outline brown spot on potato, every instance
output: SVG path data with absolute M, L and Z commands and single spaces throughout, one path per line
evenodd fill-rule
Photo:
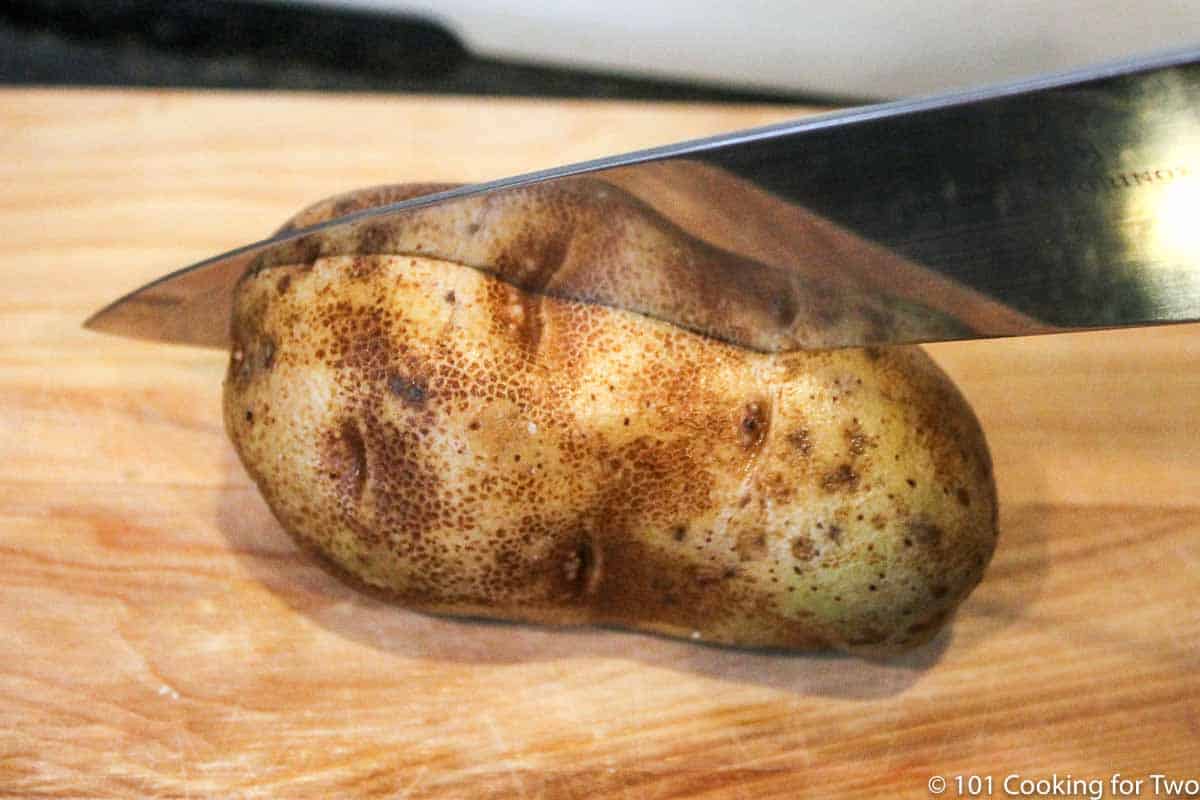
M 823 489 L 827 492 L 854 491 L 859 485 L 859 476 L 852 466 L 846 462 L 823 476 L 821 483 Z
M 956 498 L 960 505 L 965 508 L 969 507 L 971 503 L 970 493 L 964 488 L 961 487 L 956 490 Z
M 388 376 L 387 385 L 390 392 L 410 407 L 418 409 L 424 408 L 429 394 L 426 381 L 421 378 L 411 378 L 402 374 L 394 372 Z
M 749 449 L 758 448 L 765 440 L 769 426 L 767 405 L 765 401 L 756 400 L 748 403 L 744 406 L 740 419 L 739 426 L 740 442 L 743 447 Z
M 794 558 L 799 561 L 811 561 L 817 556 L 818 551 L 812 540 L 807 536 L 802 534 L 794 538 L 791 547 L 791 551 Z
M 801 428 L 789 433 L 786 438 L 788 442 L 797 452 L 803 458 L 807 458 L 811 455 L 813 447 L 810 433 L 807 429 Z
M 378 272 L 385 262 L 378 257 L 370 256 L 360 256 L 352 259 L 346 273 L 347 277 L 353 280 L 360 281 L 366 281 Z
M 727 578 L 732 577 L 732 574 L 728 568 L 708 565 L 703 565 L 694 569 L 693 576 L 694 583 L 699 586 L 707 586 L 712 584 L 716 584 Z
M 745 530 L 738 534 L 735 547 L 739 560 L 744 562 L 761 560 L 766 557 L 768 553 L 766 535 L 762 530 Z
M 291 275 L 286 273 L 281 276 L 277 282 L 276 287 L 277 293 L 281 295 L 285 294 L 288 290 L 291 284 Z
M 927 548 L 936 548 L 942 543 L 944 536 L 942 529 L 937 525 L 925 519 L 917 519 L 910 522 L 907 527 L 911 539 Z M 906 538 L 905 543 L 911 540 Z
M 564 577 L 576 594 L 591 594 L 595 592 L 599 584 L 600 578 L 600 561 L 597 548 L 590 537 L 579 541 L 575 547 L 569 554 L 563 565 Z
M 325 467 L 336 488 L 336 493 L 340 501 L 344 503 L 357 504 L 362 497 L 367 477 L 366 446 L 362 435 L 356 423 L 352 420 L 344 420 L 327 438 L 324 461 Z
M 852 459 L 862 455 L 869 449 L 877 446 L 876 438 L 865 434 L 856 418 L 852 423 L 843 430 L 843 435 L 846 442 L 848 451 Z

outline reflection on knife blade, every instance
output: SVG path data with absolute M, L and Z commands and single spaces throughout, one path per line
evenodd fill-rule
M 322 229 L 256 260 L 251 268 L 311 263 L 318 258 L 344 255 L 421 254 L 485 270 L 524 290 L 639 312 L 713 337 L 765 351 L 835 347 L 847 342 L 893 343 L 965 337 L 973 332 L 959 320 L 986 317 L 988 331 L 1011 335 L 1044 331 L 1043 325 L 877 247 L 804 210 L 796 208 L 715 167 L 692 161 L 675 162 L 606 173 L 603 179 L 583 177 L 510 189 L 418 209 L 401 218 L 368 219 L 357 225 Z M 349 214 L 447 187 L 436 185 L 379 186 L 321 202 L 298 215 L 281 232 L 299 230 Z M 715 198 L 743 212 L 737 219 L 708 213 Z M 741 252 L 716 246 L 713 242 L 732 243 Z M 763 261 L 741 254 L 754 249 Z

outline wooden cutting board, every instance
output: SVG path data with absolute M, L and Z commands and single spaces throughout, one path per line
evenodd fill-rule
M 926 648 L 891 662 L 738 652 L 613 631 L 561 630 L 436 619 L 382 605 L 345 587 L 298 553 L 265 508 L 224 439 L 218 409 L 224 354 L 126 341 L 80 330 L 84 316 L 121 293 L 178 266 L 259 237 L 300 206 L 325 195 L 373 183 L 412 180 L 475 180 L 787 118 L 799 110 L 619 103 L 201 93 L 0 91 L 0 718 L 0 796 L 586 798 L 928 797 L 939 776 L 958 797 L 957 776 L 990 779 L 998 797 L 1006 777 L 1101 779 L 1110 798 L 1112 774 L 1146 781 L 1139 796 L 1154 796 L 1150 773 L 1200 779 L 1200 326 L 935 346 L 931 350 L 973 403 L 991 440 L 1002 501 L 1002 542 L 987 577 L 950 627 Z

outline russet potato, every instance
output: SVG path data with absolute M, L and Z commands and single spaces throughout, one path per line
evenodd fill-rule
M 358 246 L 335 256 L 314 249 L 292 263 L 261 264 L 236 290 L 232 355 L 224 388 L 225 424 L 241 459 L 283 527 L 339 574 L 415 610 L 541 623 L 610 625 L 739 646 L 889 654 L 929 640 L 980 579 L 995 547 L 997 505 L 988 452 L 979 426 L 961 394 L 918 347 L 768 353 L 740 347 L 634 311 L 518 287 L 495 271 L 420 248 Z

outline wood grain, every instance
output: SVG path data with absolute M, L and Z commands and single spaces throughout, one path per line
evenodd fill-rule
M 375 183 L 411 180 L 473 180 L 786 118 L 788 110 L 602 103 L 198 93 L 4 91 L 0 108 L 0 246 L 5 284 L 0 307 L 0 795 L 17 797 L 768 798 L 856 796 L 926 797 L 930 775 L 1144 777 L 1151 772 L 1200 777 L 1200 326 L 936 346 L 930 349 L 971 399 L 991 440 L 1002 498 L 1002 543 L 988 575 L 949 630 L 919 652 L 891 662 L 737 652 L 612 631 L 559 630 L 437 619 L 388 607 L 345 588 L 292 548 L 241 470 L 221 430 L 219 399 L 223 354 L 105 338 L 79 329 L 81 319 L 114 296 L 174 267 L 260 236 L 299 207 L 326 194 Z

